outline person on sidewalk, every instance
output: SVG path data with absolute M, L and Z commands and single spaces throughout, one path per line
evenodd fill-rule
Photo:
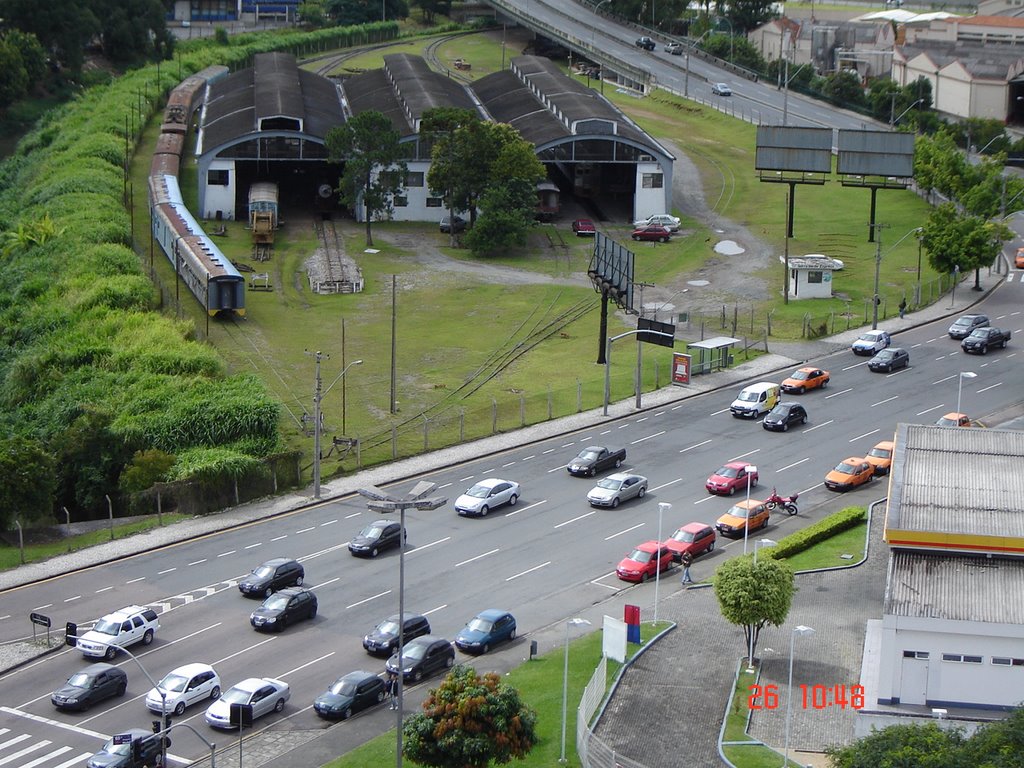
M 690 572 L 690 566 L 692 563 L 692 555 L 688 552 L 684 552 L 681 558 L 681 561 L 683 569 L 681 581 L 681 585 L 684 586 L 695 583 L 691 580 Z
M 899 318 L 903 319 L 905 315 L 907 307 L 907 302 L 905 296 L 901 301 L 898 307 L 899 314 Z
M 390 700 L 389 710 L 397 710 L 398 706 L 397 697 L 398 690 L 397 675 L 393 672 L 389 672 L 388 675 L 385 686 L 386 693 Z

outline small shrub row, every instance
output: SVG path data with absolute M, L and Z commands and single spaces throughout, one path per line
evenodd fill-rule
M 807 549 L 814 545 L 858 525 L 865 520 L 866 510 L 861 507 L 849 507 L 833 514 L 801 530 L 782 538 L 775 547 L 764 550 L 762 555 L 776 559 L 782 559 L 790 557 Z

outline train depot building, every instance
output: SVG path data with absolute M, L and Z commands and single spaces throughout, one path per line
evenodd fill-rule
M 406 189 L 395 200 L 391 220 L 435 222 L 444 215 L 442 198 L 432 195 L 425 180 L 430 166 L 429 145 L 419 139 L 420 119 L 433 107 L 455 107 L 473 110 L 484 120 L 511 124 L 532 145 L 548 172 L 547 189 L 555 185 L 562 196 L 579 198 L 592 217 L 609 220 L 631 220 L 670 211 L 674 156 L 601 95 L 564 74 L 547 58 L 525 55 L 512 58 L 510 67 L 465 85 L 430 69 L 421 57 L 409 54 L 386 54 L 383 67 L 338 82 L 298 68 L 294 57 L 284 53 L 256 54 L 253 65 L 210 85 L 199 120 L 197 146 L 200 215 L 207 219 L 247 219 L 249 186 L 259 182 L 275 182 L 279 185 L 281 206 L 307 210 L 334 208 L 341 167 L 328 163 L 325 141 L 328 130 L 361 112 L 373 109 L 387 115 L 408 147 Z M 365 219 L 363 209 L 349 212 L 358 221 Z

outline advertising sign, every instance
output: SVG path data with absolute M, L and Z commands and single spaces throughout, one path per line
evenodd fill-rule
M 675 385 L 686 385 L 690 383 L 691 360 L 691 355 L 675 352 L 674 351 L 672 363 L 672 383 Z

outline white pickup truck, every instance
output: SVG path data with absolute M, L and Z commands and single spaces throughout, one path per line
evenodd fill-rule
M 124 648 L 139 642 L 149 646 L 159 628 L 158 616 L 154 610 L 133 604 L 105 616 L 97 622 L 93 628 L 79 637 L 76 646 L 85 656 L 113 659 L 117 652 L 117 648 Z

